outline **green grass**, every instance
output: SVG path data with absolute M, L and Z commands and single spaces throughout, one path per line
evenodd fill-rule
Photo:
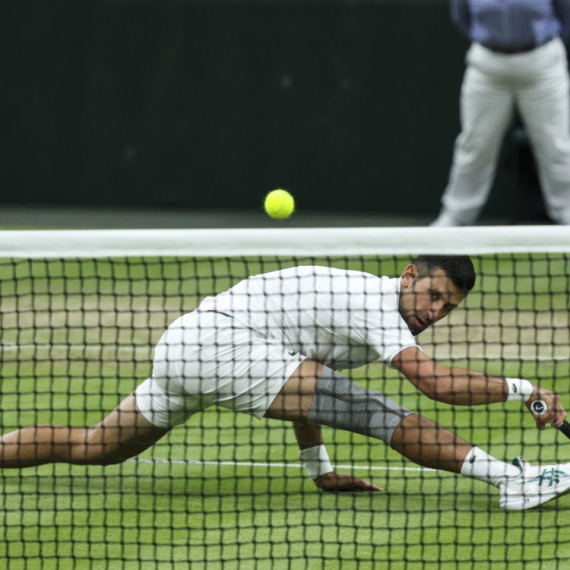
M 0 568 L 15 569 L 227 569 L 385 569 L 396 570 L 475 569 L 562 569 L 570 566 L 570 539 L 566 529 L 570 496 L 535 511 L 506 514 L 499 509 L 497 489 L 450 474 L 418 470 L 380 442 L 325 428 L 324 433 L 333 464 L 356 466 L 353 472 L 385 488 L 382 494 L 322 495 L 298 466 L 298 452 L 290 426 L 211 409 L 174 431 L 140 458 L 165 462 L 131 462 L 105 468 L 60 465 L 21 470 L 5 470 L 0 477 Z M 150 373 L 152 348 L 166 325 L 178 315 L 195 307 L 202 297 L 222 290 L 246 275 L 292 265 L 294 260 L 196 262 L 107 260 L 38 262 L 0 265 L 0 298 L 2 317 L 1 425 L 4 432 L 37 422 L 82 426 L 97 422 Z M 479 284 L 462 309 L 421 341 L 445 361 L 503 375 L 525 377 L 559 391 L 568 406 L 570 371 L 567 356 L 569 268 L 563 257 L 538 261 L 504 256 L 478 262 Z M 570 455 L 570 444 L 556 431 L 539 432 L 521 404 L 513 403 L 477 409 L 455 409 L 428 401 L 392 371 L 376 364 L 352 371 L 354 379 L 443 424 L 498 457 L 509 460 L 520 453 L 533 462 L 566 462 Z M 377 273 L 397 274 L 403 261 L 365 259 L 349 267 Z

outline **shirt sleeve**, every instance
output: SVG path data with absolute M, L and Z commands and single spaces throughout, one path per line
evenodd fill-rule
M 415 339 L 410 332 L 403 327 L 397 325 L 401 324 L 395 322 L 396 326 L 391 326 L 386 322 L 392 320 L 392 318 L 384 319 L 383 326 L 369 327 L 366 330 L 366 342 L 378 352 L 384 365 L 393 369 L 392 361 L 400 352 L 407 348 L 412 347 L 420 348 Z M 398 316 L 397 318 L 403 323 L 402 319 Z
M 394 357 L 404 349 L 410 347 L 419 347 L 415 339 L 398 310 L 399 290 L 395 288 L 395 283 L 385 282 L 378 290 L 378 281 L 368 280 L 368 294 L 357 296 L 351 299 L 351 324 L 352 336 L 360 343 L 371 348 L 378 354 L 384 365 L 391 368 Z
M 556 14 L 560 22 L 561 26 L 561 37 L 565 42 L 570 36 L 570 0 L 553 0 L 553 7 Z
M 451 14 L 451 18 L 454 23 L 459 29 L 463 33 L 469 38 L 470 26 L 470 16 L 468 0 L 451 0 L 450 8 Z

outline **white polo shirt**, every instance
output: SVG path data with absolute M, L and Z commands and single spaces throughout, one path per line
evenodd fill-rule
M 224 293 L 205 299 L 198 308 L 199 312 L 212 310 L 225 313 L 262 336 L 310 358 L 334 368 L 354 368 L 379 359 L 387 366 L 391 366 L 392 359 L 405 348 L 418 346 L 413 335 L 399 313 L 400 278 L 378 277 L 368 273 L 317 266 L 301 266 L 254 276 L 239 283 Z
M 160 427 L 171 427 L 185 421 L 192 415 L 214 405 L 262 418 L 288 380 L 307 357 L 337 369 L 353 368 L 380 359 L 388 366 L 399 352 L 408 347 L 417 346 L 414 338 L 399 313 L 400 280 L 374 276 L 363 272 L 309 266 L 298 267 L 250 277 L 215 297 L 206 298 L 196 311 L 182 316 L 170 325 L 156 346 L 153 375 L 136 389 L 137 405 L 147 420 Z

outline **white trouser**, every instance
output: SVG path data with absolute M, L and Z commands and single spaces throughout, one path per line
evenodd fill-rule
M 557 223 L 570 224 L 570 182 L 569 79 L 565 45 L 557 38 L 530 52 L 508 55 L 495 53 L 476 43 L 472 45 L 467 54 L 467 69 L 463 81 L 460 106 L 462 131 L 456 141 L 449 183 L 442 198 L 443 210 L 465 225 L 474 223 L 486 201 L 492 185 L 501 144 L 512 119 L 514 107 L 518 108 L 530 138 L 539 170 L 539 176 L 548 214 Z

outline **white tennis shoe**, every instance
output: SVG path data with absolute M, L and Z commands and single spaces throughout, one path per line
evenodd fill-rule
M 570 492 L 570 463 L 558 465 L 538 466 L 532 467 L 526 459 L 518 457 L 513 460 L 513 464 L 521 469 L 521 473 L 515 477 L 507 477 L 500 485 L 500 507 L 506 510 L 523 510 L 535 508 L 547 502 Z

